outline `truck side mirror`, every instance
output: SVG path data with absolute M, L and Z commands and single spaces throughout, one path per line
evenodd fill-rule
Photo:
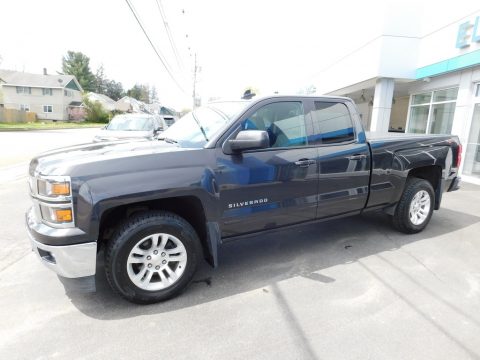
M 268 148 L 270 144 L 269 137 L 267 132 L 262 130 L 244 130 L 239 132 L 235 138 L 228 141 L 230 147 L 232 151 L 236 152 L 240 152 L 248 150 L 261 149 Z

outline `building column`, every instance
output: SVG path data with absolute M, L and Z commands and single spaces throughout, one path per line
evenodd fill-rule
M 469 69 L 469 70 L 461 72 L 458 95 L 457 96 L 455 112 L 452 127 L 451 134 L 459 136 L 461 143 L 466 144 L 467 142 L 470 128 L 468 126 L 470 122 L 472 114 L 472 84 L 474 83 L 473 78 L 473 71 Z M 464 144 L 464 149 L 465 152 L 466 146 Z
M 371 120 L 370 131 L 385 133 L 387 133 L 389 128 L 391 110 L 393 97 L 394 85 L 394 79 L 388 78 L 379 78 L 376 82 L 375 89 L 372 113 Z

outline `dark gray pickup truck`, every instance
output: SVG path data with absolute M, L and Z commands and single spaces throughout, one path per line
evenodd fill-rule
M 203 257 L 216 267 L 218 246 L 231 240 L 284 227 L 353 215 L 372 210 L 382 210 L 391 216 L 393 225 L 402 232 L 415 233 L 424 229 L 435 210 L 439 209 L 443 193 L 457 189 L 459 181 L 457 174 L 461 159 L 461 146 L 457 137 L 451 135 L 365 134 L 354 104 L 349 98 L 336 97 L 274 96 L 253 101 L 218 102 L 199 108 L 185 116 L 154 141 L 112 142 L 80 145 L 44 153 L 31 161 L 29 172 L 33 205 L 26 215 L 27 229 L 34 249 L 43 263 L 63 277 L 78 283 L 94 281 L 98 251 L 104 249 L 106 276 L 113 289 L 126 299 L 139 303 L 152 303 L 173 297 L 186 287 Z

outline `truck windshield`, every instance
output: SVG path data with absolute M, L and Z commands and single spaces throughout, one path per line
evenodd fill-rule
M 211 139 L 215 136 L 222 127 L 229 122 L 246 106 L 247 102 L 241 101 L 235 102 L 227 102 L 217 103 L 198 108 L 184 116 L 162 133 L 160 139 L 169 142 L 178 143 L 179 147 L 201 148 Z

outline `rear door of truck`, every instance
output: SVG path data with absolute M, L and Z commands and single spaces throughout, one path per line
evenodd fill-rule
M 318 151 L 317 163 L 319 170 L 317 218 L 321 218 L 343 214 L 359 212 L 365 207 L 368 196 L 370 173 L 370 165 L 371 161 L 370 152 L 358 114 L 354 105 L 348 101 L 342 102 L 337 99 L 321 98 L 313 98 L 306 103 L 306 111 L 312 120 L 314 133 L 309 139 L 309 145 L 317 145 Z

